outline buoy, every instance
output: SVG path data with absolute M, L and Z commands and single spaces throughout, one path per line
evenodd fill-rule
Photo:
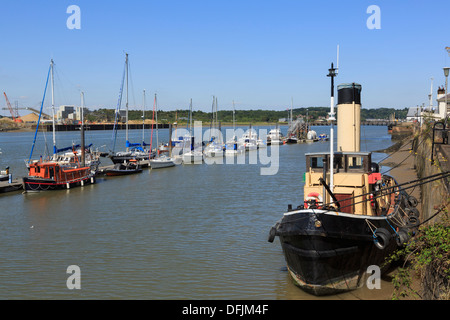
M 304 202 L 304 206 L 307 210 L 310 203 L 310 202 L 315 201 L 317 206 L 319 203 L 323 203 L 323 202 L 322 198 L 320 194 L 316 192 L 312 192 L 308 194 Z

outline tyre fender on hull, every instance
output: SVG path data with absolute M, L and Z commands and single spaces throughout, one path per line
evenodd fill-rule
M 391 233 L 390 235 L 389 231 L 384 228 L 378 228 L 374 231 L 373 235 L 374 239 L 374 243 L 377 248 L 381 250 L 383 250 L 387 247 L 389 243 L 391 238 Z
M 403 247 L 404 245 L 404 244 L 408 242 L 410 238 L 410 236 L 407 229 L 405 228 L 400 228 L 397 233 L 396 242 L 399 247 Z

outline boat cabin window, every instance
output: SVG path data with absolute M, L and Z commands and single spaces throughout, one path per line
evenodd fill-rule
M 358 170 L 362 170 L 363 168 L 363 157 L 361 156 L 348 156 L 348 169 L 350 170 L 354 170 L 354 169 Z
M 370 154 L 357 154 L 335 153 L 334 160 L 334 169 L 336 173 L 343 172 L 369 172 L 370 170 L 371 158 Z M 306 156 L 307 170 L 312 169 L 323 169 L 325 164 L 327 171 L 329 171 L 329 154 L 311 154 Z
M 323 168 L 323 158 L 321 157 L 311 157 L 310 160 L 310 166 L 312 169 Z

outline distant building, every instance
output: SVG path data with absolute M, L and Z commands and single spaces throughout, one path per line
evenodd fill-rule
M 71 120 L 69 121 L 77 120 L 81 120 L 81 107 L 78 107 L 66 105 L 61 105 L 57 111 L 57 113 L 56 118 L 60 121 Z
M 409 122 L 416 122 L 420 120 L 422 111 L 422 108 L 418 106 L 416 107 L 409 108 L 406 118 L 406 121 Z

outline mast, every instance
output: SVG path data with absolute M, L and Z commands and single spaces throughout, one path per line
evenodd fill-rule
M 84 92 L 81 92 L 81 156 L 82 162 L 81 166 L 84 167 L 85 167 L 85 142 L 84 123 Z
M 143 90 L 143 112 L 142 117 L 143 121 L 142 134 L 142 146 L 144 149 L 145 137 L 145 90 Z
M 336 70 L 334 67 L 333 63 L 331 63 L 331 68 L 329 69 L 329 73 L 327 76 L 331 78 L 331 90 L 330 109 L 329 118 L 331 126 L 330 131 L 330 180 L 329 187 L 332 193 L 334 190 L 334 132 L 333 121 L 335 121 L 334 100 L 334 78 L 336 75 Z M 324 179 L 326 178 L 325 176 Z
M 190 104 L 189 121 L 189 125 L 190 143 L 190 151 L 193 151 L 194 147 L 193 139 L 192 134 L 192 97 L 190 100 Z
M 157 142 L 156 147 L 157 152 L 156 154 L 159 158 L 159 146 L 158 125 L 158 118 L 157 113 L 158 115 L 157 100 L 157 95 L 155 92 L 155 110 L 156 128 L 156 138 Z
M 52 58 L 51 61 L 51 77 L 52 97 L 52 116 L 53 138 L 53 153 L 54 155 L 57 153 L 56 146 L 56 137 L 55 130 L 56 132 L 55 125 L 55 114 L 54 95 L 54 62 Z
M 129 149 L 128 144 L 129 140 L 128 131 L 129 127 L 128 129 L 128 53 L 126 53 L 126 142 L 127 146 L 126 150 L 128 153 Z
M 150 147 L 149 154 L 149 158 L 151 158 L 153 142 L 153 131 L 155 116 L 156 99 L 156 94 L 155 96 L 153 109 L 152 118 L 152 122 L 151 126 L 152 126 L 151 132 Z
M 233 128 L 234 136 L 234 140 L 236 140 L 235 131 L 235 103 L 233 99 Z
M 235 126 L 235 103 L 233 99 L 233 143 L 234 141 L 233 146 L 233 150 L 237 150 L 237 139 L 235 129 L 236 131 Z
M 293 119 L 293 97 L 291 97 L 291 105 L 290 120 L 289 125 L 292 125 Z

